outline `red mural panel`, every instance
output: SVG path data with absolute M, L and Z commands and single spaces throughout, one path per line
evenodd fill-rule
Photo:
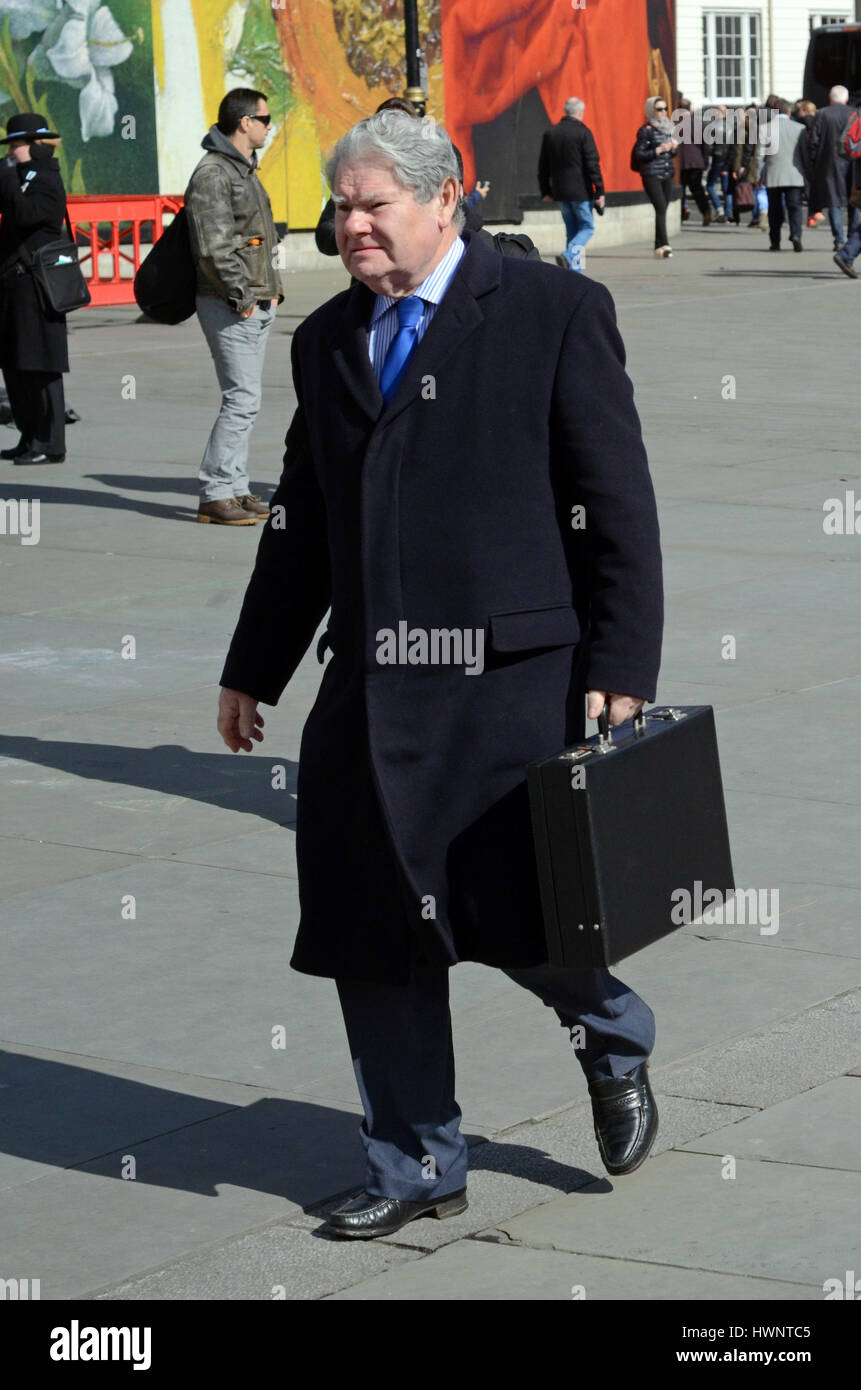
M 466 186 L 471 188 L 476 176 L 473 127 L 490 123 L 535 91 L 540 98 L 550 124 L 561 118 L 565 99 L 576 95 L 586 102 L 585 120 L 597 139 L 607 189 L 622 191 L 642 188 L 639 178 L 629 170 L 629 154 L 637 127 L 644 121 L 644 102 L 650 94 L 660 91 L 673 103 L 673 0 L 542 0 L 442 0 L 442 42 L 446 127 L 463 154 Z M 517 182 L 521 193 L 538 192 L 534 169 L 518 169 Z

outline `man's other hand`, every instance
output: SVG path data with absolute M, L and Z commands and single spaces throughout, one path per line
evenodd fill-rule
M 645 700 L 640 698 L 617 693 L 589 690 L 588 695 L 588 703 L 587 710 L 589 719 L 598 719 L 606 703 L 608 707 L 609 721 L 610 726 L 616 726 L 635 716 L 643 707 Z
M 603 208 L 605 207 L 605 195 L 601 194 L 595 201 L 597 206 Z
M 550 202 L 555 201 L 551 195 L 543 195 L 541 200 Z
M 264 735 L 260 731 L 264 725 L 264 720 L 257 708 L 258 701 L 247 694 L 228 688 L 222 688 L 220 693 L 217 729 L 226 745 L 234 752 L 241 750 L 252 751 L 252 740 L 262 743 Z

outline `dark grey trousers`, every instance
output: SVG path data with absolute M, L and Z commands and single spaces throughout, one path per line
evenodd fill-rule
M 456 1191 L 467 1184 L 467 1145 L 460 1131 L 461 1111 L 455 1099 L 455 1066 L 449 1006 L 449 972 L 447 967 L 416 967 L 407 986 L 340 979 L 336 981 L 364 1113 L 359 1133 L 367 1155 L 367 1192 L 415 1201 Z M 546 965 L 505 972 L 512 980 L 535 993 L 567 1029 L 583 1029 L 571 1039 L 578 1044 L 576 1055 L 588 1080 L 621 1075 L 648 1058 L 654 1046 L 655 1019 L 648 1005 L 607 970 L 576 970 Z

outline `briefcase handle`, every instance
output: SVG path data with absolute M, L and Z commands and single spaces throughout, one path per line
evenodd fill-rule
M 599 747 L 605 747 L 613 743 L 612 732 L 609 722 L 609 715 L 606 704 L 598 717 L 598 727 Z M 644 708 L 642 707 L 633 720 L 635 735 L 639 736 L 645 731 L 646 723 Z

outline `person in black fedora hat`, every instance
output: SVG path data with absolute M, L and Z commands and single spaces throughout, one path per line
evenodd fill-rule
M 59 237 L 65 218 L 66 194 L 51 142 L 60 138 L 37 112 L 15 113 L 8 121 L 2 144 L 8 145 L 8 154 L 0 166 L 0 362 L 15 424 L 21 435 L 16 447 L 0 451 L 0 457 L 21 465 L 64 461 L 65 455 L 65 408 L 62 375 L 69 370 L 66 315 L 44 308 L 28 266 L 32 251 Z

